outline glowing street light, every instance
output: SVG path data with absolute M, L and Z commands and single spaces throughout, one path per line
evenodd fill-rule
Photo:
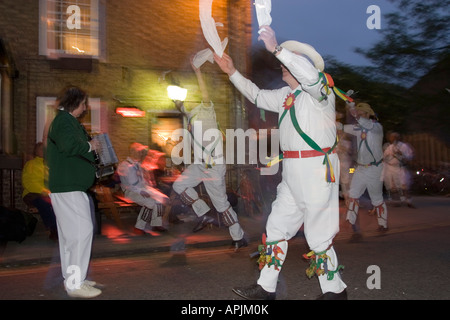
M 167 87 L 167 89 L 169 98 L 173 100 L 174 101 L 183 101 L 186 99 L 187 93 L 188 90 L 180 87 L 178 86 L 171 85 Z

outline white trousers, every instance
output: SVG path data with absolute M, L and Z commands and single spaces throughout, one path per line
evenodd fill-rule
M 124 196 L 135 203 L 152 210 L 151 217 L 147 217 L 146 211 L 141 210 L 137 218 L 135 226 L 137 229 L 144 230 L 148 222 L 151 227 L 162 226 L 163 223 L 162 218 L 162 211 L 161 204 L 152 198 L 150 197 L 144 197 L 137 193 L 125 191 Z
M 226 165 L 220 164 L 216 165 L 211 168 L 207 168 L 202 164 L 190 164 L 173 185 L 173 189 L 177 194 L 181 194 L 188 189 L 189 196 L 195 201 L 192 207 L 197 216 L 202 216 L 210 209 L 202 199 L 199 199 L 197 192 L 193 188 L 203 182 L 208 195 L 215 209 L 220 213 L 227 211 L 231 214 L 236 222 L 233 225 L 229 226 L 229 233 L 233 240 L 237 241 L 242 239 L 245 233 L 238 222 L 237 215 L 231 207 L 227 197 L 225 179 Z
M 52 193 L 50 195 L 57 222 L 62 274 L 66 281 L 72 274 L 74 277 L 74 270 L 80 270 L 80 281 L 83 282 L 86 278 L 90 260 L 93 235 L 93 219 L 90 200 L 88 196 L 85 192 L 75 191 L 74 192 Z
M 277 255 L 284 262 L 288 248 L 288 240 L 295 236 L 303 224 L 306 239 L 311 250 L 318 252 L 326 251 L 329 258 L 328 269 L 334 271 L 338 266 L 338 260 L 332 245 L 333 239 L 339 230 L 339 160 L 337 154 L 331 154 L 330 160 L 335 171 L 336 183 L 328 183 L 325 179 L 325 165 L 323 165 L 323 157 L 317 157 L 301 159 L 283 159 L 282 181 L 277 188 L 277 196 L 272 205 L 272 210 L 268 218 L 266 228 L 267 242 L 274 242 L 279 241 L 278 246 L 285 253 Z M 273 266 L 265 265 L 261 272 L 257 283 L 269 292 L 275 292 L 279 273 Z M 335 273 L 333 280 L 328 280 L 326 275 L 318 277 L 322 292 L 331 292 L 340 293 L 347 287 L 341 279 L 339 273 Z
M 399 191 L 408 189 L 410 184 L 410 177 L 409 173 L 405 167 L 389 165 L 384 163 L 384 172 L 383 170 L 384 183 L 388 191 L 395 191 L 395 190 Z
M 384 204 L 383 191 L 383 180 L 382 176 L 383 172 L 383 165 L 382 163 L 378 166 L 358 166 L 352 179 L 349 192 L 349 198 L 354 199 L 359 199 L 367 189 L 371 202 L 374 207 L 383 206 L 382 212 L 377 212 L 378 218 L 378 223 L 380 226 L 387 227 L 388 211 L 386 205 Z M 347 212 L 347 219 L 351 224 L 355 224 L 358 212 L 358 206 L 349 209 Z
M 349 198 L 359 199 L 367 189 L 371 202 L 373 206 L 377 206 L 381 205 L 384 201 L 383 194 L 383 180 L 382 176 L 383 170 L 383 165 L 382 163 L 378 166 L 358 166 L 352 178 L 349 193 Z

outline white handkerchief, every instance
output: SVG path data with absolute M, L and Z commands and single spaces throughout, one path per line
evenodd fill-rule
M 196 68 L 200 68 L 206 61 L 208 61 L 213 64 L 214 63 L 214 59 L 212 50 L 208 48 L 207 48 L 200 51 L 194 56 L 193 60 L 193 64 Z M 223 51 L 224 51 L 228 43 L 228 38 L 226 38 L 222 41 L 222 45 Z
M 223 53 L 223 49 L 222 47 L 220 38 L 217 32 L 215 20 L 212 17 L 212 4 L 213 0 L 199 0 L 199 14 L 201 25 L 205 38 L 214 51 L 218 56 L 222 57 Z
M 255 0 L 254 6 L 255 4 L 256 13 L 258 24 L 260 27 L 265 25 L 269 26 L 272 22 L 271 13 L 271 0 Z

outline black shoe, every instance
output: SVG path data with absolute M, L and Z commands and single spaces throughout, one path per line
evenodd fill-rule
M 377 230 L 378 231 L 382 233 L 389 231 L 388 230 L 388 228 L 387 227 L 379 226 Z
M 343 291 L 339 293 L 327 292 L 323 294 L 322 294 L 315 300 L 347 300 L 347 293 L 345 288 Z
M 249 300 L 275 300 L 276 296 L 276 293 L 273 293 L 265 291 L 260 285 L 256 284 L 247 287 L 243 287 L 233 288 L 232 291 L 243 298 Z
M 248 246 L 248 242 L 243 238 L 242 239 L 237 241 L 233 241 L 232 244 L 235 248 L 235 250 L 238 250 L 239 248 Z
M 193 231 L 194 233 L 199 231 L 203 229 L 209 224 L 213 223 L 214 219 L 211 217 L 204 215 L 200 218 L 200 219 L 197 225 L 194 227 Z

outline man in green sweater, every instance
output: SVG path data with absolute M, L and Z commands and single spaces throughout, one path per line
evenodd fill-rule
M 77 119 L 86 111 L 88 95 L 78 87 L 69 87 L 65 92 L 59 103 L 59 110 L 50 127 L 47 142 L 46 157 L 49 169 L 49 183 L 50 195 L 57 221 L 62 272 L 66 291 L 70 297 L 91 298 L 100 295 L 102 291 L 94 287 L 95 282 L 86 280 L 87 271 L 89 266 L 93 234 L 93 225 L 91 211 L 91 201 L 86 192 L 95 182 L 94 151 L 99 148 L 99 142 L 90 139 L 88 133 Z

